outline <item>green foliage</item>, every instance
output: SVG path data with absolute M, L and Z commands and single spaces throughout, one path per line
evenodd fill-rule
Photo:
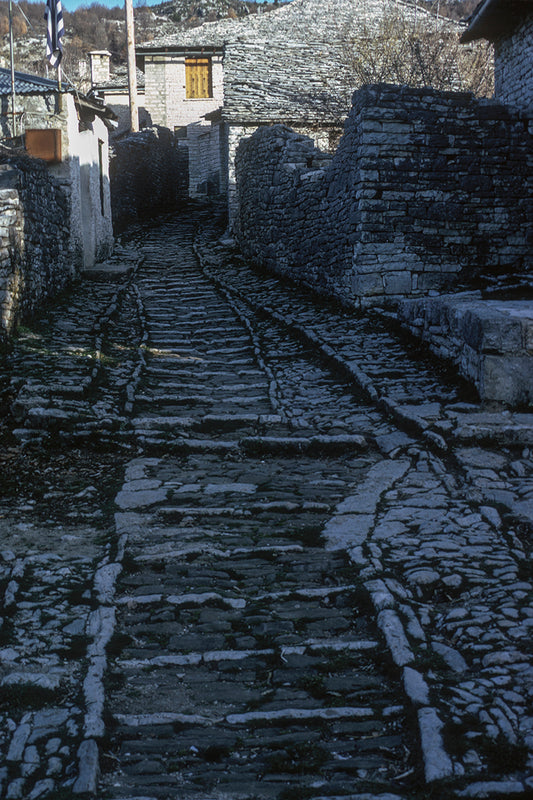
M 201 755 L 203 759 L 210 763 L 217 763 L 225 761 L 229 758 L 231 752 L 230 748 L 224 745 L 211 745 L 202 751 Z
M 328 695 L 323 676 L 319 675 L 304 675 L 298 682 L 298 686 L 307 692 L 315 699 L 325 699 Z
M 130 646 L 133 642 L 132 638 L 128 635 L 116 632 L 112 637 L 107 646 L 106 649 L 107 654 L 111 657 L 118 657 L 126 647 Z

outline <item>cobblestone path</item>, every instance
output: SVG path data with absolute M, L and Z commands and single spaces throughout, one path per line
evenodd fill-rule
M 249 269 L 205 214 L 203 219 L 180 217 L 132 233 L 105 272 L 98 273 L 21 332 L 9 361 L 11 382 L 4 395 L 15 421 L 4 461 L 9 476 L 26 463 L 46 486 L 29 496 L 8 486 L 0 513 L 4 605 L 0 697 L 1 798 L 92 796 L 122 800 L 303 800 L 310 797 L 373 800 L 533 796 L 533 675 L 530 632 L 533 621 L 530 528 L 533 516 L 532 416 L 479 407 L 462 387 L 393 333 L 383 316 L 357 317 Z

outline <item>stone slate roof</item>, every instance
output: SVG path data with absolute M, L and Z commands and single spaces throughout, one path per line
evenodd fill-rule
M 51 92 L 57 92 L 58 88 L 57 80 L 53 80 L 34 75 L 31 75 L 15 71 L 15 92 L 17 95 L 32 94 L 48 94 Z M 0 68 L 0 95 L 10 95 L 12 90 L 11 85 L 11 73 L 10 69 L 4 68 Z M 69 91 L 69 87 L 62 84 L 62 91 Z
M 222 114 L 225 119 L 242 123 L 264 121 L 290 123 L 294 121 L 320 124 L 345 114 L 347 107 L 341 64 L 346 61 L 342 57 L 347 41 L 377 29 L 384 16 L 392 11 L 408 19 L 426 20 L 434 26 L 435 17 L 408 0 L 293 0 L 288 4 L 267 13 L 254 15 L 238 20 L 224 20 L 157 39 L 138 48 L 139 52 L 170 52 L 191 47 L 224 47 L 224 105 Z
M 137 46 L 138 51 L 144 51 L 181 49 L 191 46 L 219 47 L 242 37 L 251 38 L 258 36 L 299 34 L 300 39 L 306 39 L 317 35 L 322 38 L 331 33 L 338 35 L 339 30 L 348 25 L 354 26 L 356 30 L 366 23 L 374 23 L 390 9 L 397 9 L 404 12 L 421 16 L 428 16 L 428 12 L 419 7 L 415 10 L 414 0 L 292 0 L 277 9 L 236 19 L 225 19 L 163 36 Z
M 461 42 L 466 43 L 481 39 L 486 39 L 492 42 L 500 37 L 508 34 L 524 17 L 533 15 L 533 0 L 484 0 L 478 6 L 468 21 L 468 28 L 461 38 Z
M 198 27 L 155 38 L 148 42 L 136 44 L 136 51 L 141 53 L 146 52 L 176 50 L 180 50 L 202 46 L 220 48 L 229 40 L 246 32 L 256 21 L 277 13 L 275 10 L 266 14 L 252 15 L 234 20 L 228 18 L 219 21 L 205 23 Z
M 246 122 L 279 122 L 318 125 L 345 118 L 351 99 L 350 80 L 347 76 L 349 61 L 345 54 L 348 41 L 355 48 L 358 37 L 366 38 L 379 30 L 384 17 L 390 12 L 398 14 L 404 19 L 435 24 L 435 17 L 403 0 L 295 0 L 278 12 L 270 25 L 264 25 L 262 31 L 227 42 L 225 60 L 225 99 L 223 115 L 227 120 Z
M 128 76 L 126 68 L 118 68 L 109 81 L 96 84 L 91 88 L 94 90 L 122 91 L 120 90 L 128 91 Z M 144 90 L 145 86 L 145 74 L 138 67 L 136 70 L 137 88 Z

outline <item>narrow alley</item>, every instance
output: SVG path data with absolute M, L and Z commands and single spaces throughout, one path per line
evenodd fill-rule
M 352 313 L 251 268 L 234 250 L 208 208 L 128 230 L 113 257 L 22 329 L 4 363 L 0 389 L 4 412 L 1 449 L 0 552 L 3 604 L 0 634 L 0 798 L 29 800 L 92 797 L 104 800 L 419 800 L 423 798 L 533 796 L 533 709 L 531 525 L 533 521 L 533 414 L 482 407 L 466 385 L 395 332 L 384 315 Z

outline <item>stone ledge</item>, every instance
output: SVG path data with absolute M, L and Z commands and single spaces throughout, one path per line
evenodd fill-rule
M 484 300 L 479 293 L 467 293 L 459 295 L 444 295 L 437 297 L 403 300 L 398 307 L 398 319 L 404 328 L 427 344 L 433 353 L 457 365 L 462 376 L 474 385 L 482 401 L 497 401 L 513 406 L 533 406 L 533 300 Z

